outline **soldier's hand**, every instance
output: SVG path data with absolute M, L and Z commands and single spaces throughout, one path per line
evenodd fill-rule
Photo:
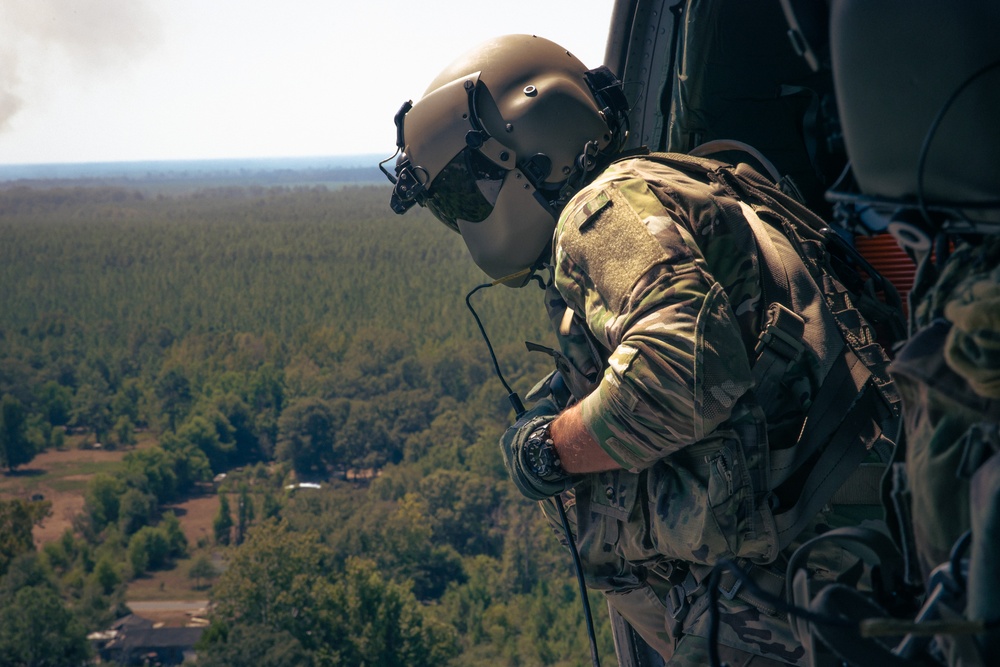
M 563 471 L 554 452 L 545 427 L 555 419 L 560 411 L 554 402 L 546 397 L 522 415 L 514 425 L 507 429 L 499 441 L 507 471 L 520 492 L 528 498 L 534 500 L 542 500 L 560 493 L 571 487 L 577 479 Z

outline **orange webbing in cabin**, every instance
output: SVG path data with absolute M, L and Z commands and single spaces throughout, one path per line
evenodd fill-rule
M 859 236 L 855 238 L 855 246 L 859 253 L 897 289 L 902 300 L 904 316 L 908 315 L 908 308 L 907 297 L 913 286 L 916 266 L 911 258 L 901 249 L 893 236 L 887 232 L 873 236 Z

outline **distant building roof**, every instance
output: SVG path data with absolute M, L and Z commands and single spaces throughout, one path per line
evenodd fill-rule
M 122 633 L 113 641 L 108 644 L 108 649 L 119 643 L 131 650 L 150 650 L 162 648 L 192 648 L 204 631 L 204 627 L 167 627 L 155 628 L 151 627 L 130 630 L 122 636 Z
M 179 665 L 193 653 L 194 646 L 200 638 L 205 629 L 204 627 L 153 627 L 148 620 L 134 617 L 139 620 L 125 622 L 118 630 L 100 634 L 114 634 L 113 638 L 105 643 L 98 641 L 98 651 L 102 660 L 126 665 L 146 664 L 150 656 L 155 656 L 157 665 Z M 94 636 L 92 640 L 104 639 Z
M 321 485 L 322 484 L 310 482 L 300 482 L 286 485 L 285 489 L 290 491 L 298 489 L 318 489 L 322 488 Z
M 119 630 L 141 628 L 152 628 L 154 624 L 152 620 L 133 614 L 129 614 L 114 621 L 109 629 L 114 630 Z

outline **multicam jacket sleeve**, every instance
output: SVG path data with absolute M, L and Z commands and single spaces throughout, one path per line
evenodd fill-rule
M 752 384 L 746 345 L 739 326 L 741 318 L 753 317 L 760 297 L 756 273 L 756 256 L 745 244 L 753 240 L 716 232 L 712 210 L 684 211 L 671 205 L 670 188 L 682 188 L 685 180 L 674 171 L 667 180 L 656 165 L 639 159 L 614 164 L 569 203 L 558 224 L 554 246 L 555 286 L 571 312 L 562 322 L 581 321 L 610 356 L 596 389 L 580 401 L 585 425 L 604 450 L 625 469 L 641 469 L 700 440 L 730 418 L 736 403 Z M 704 249 L 716 254 L 711 264 L 718 270 L 716 276 L 708 271 Z

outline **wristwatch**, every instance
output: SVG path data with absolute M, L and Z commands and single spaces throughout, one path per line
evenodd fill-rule
M 531 473 L 541 480 L 549 482 L 562 480 L 569 476 L 565 471 L 560 463 L 556 449 L 549 433 L 550 421 L 538 427 L 530 434 L 523 447 L 522 452 L 523 462 Z

